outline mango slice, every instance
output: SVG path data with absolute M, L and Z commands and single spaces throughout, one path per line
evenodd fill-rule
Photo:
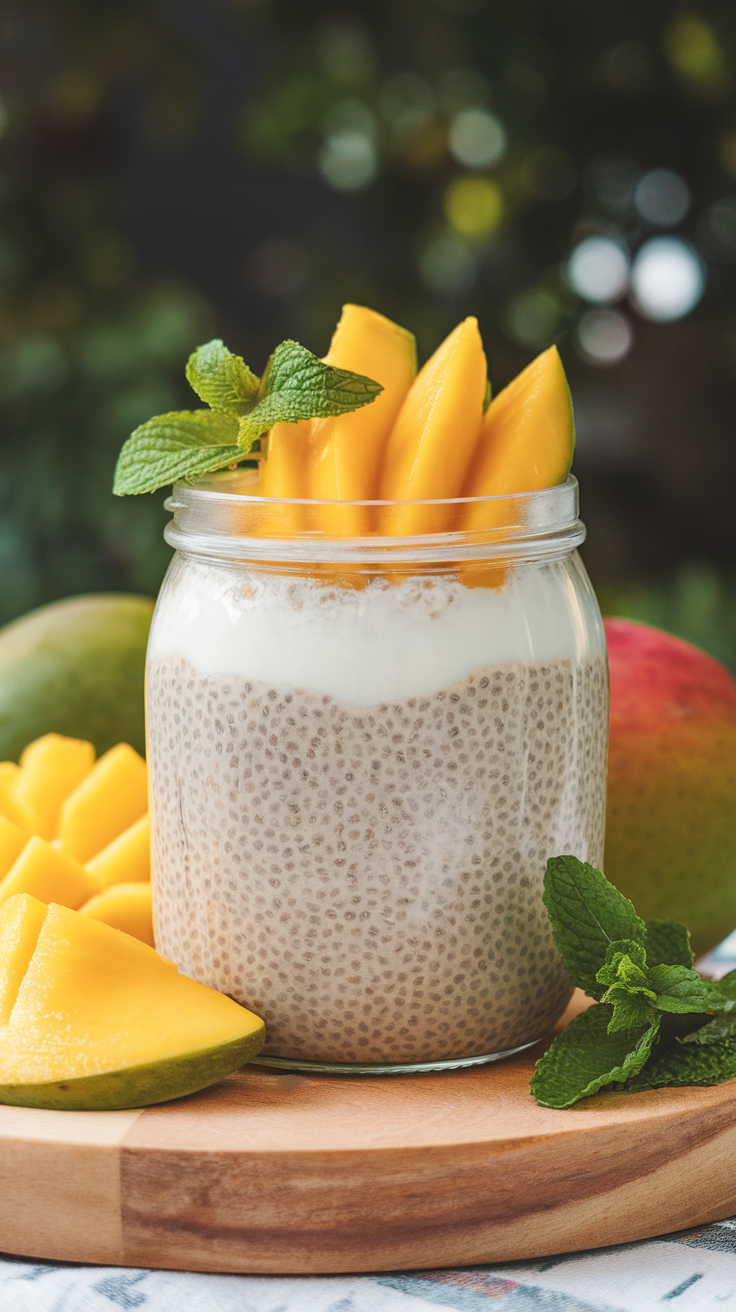
M 86 864 L 86 869 L 93 878 L 99 891 L 111 885 L 134 882 L 143 882 L 150 879 L 150 835 L 149 818 L 147 814 L 121 834 Z M 0 827 L 0 854 L 2 849 L 2 831 Z
M 31 896 L 22 894 L 14 897 L 0 907 L 0 1026 L 7 1023 L 16 1000 L 19 988 L 33 954 L 47 910 L 47 905 Z
M 403 404 L 388 440 L 379 494 L 381 499 L 398 500 L 444 499 L 459 496 L 479 437 L 487 379 L 486 361 L 476 319 L 470 316 L 450 334 L 420 371 Z M 447 526 L 445 518 L 424 508 L 398 506 L 389 512 L 389 522 L 393 533 L 437 532 Z
M 379 472 L 384 449 L 397 416 L 416 374 L 416 344 L 412 334 L 378 313 L 363 306 L 346 304 L 324 360 L 327 364 L 368 376 L 381 384 L 384 390 L 371 404 L 346 414 L 314 421 L 310 447 L 309 496 L 318 499 L 352 501 L 375 499 L 378 494 Z M 371 528 L 367 509 L 343 507 L 323 510 L 326 530 L 341 535 L 363 535 Z
M 0 904 L 18 894 L 28 894 L 44 902 L 53 900 L 72 908 L 79 907 L 98 891 L 98 886 L 86 869 L 66 853 L 35 835 L 27 842 L 20 855 L 0 884 Z
M 127 744 L 121 743 L 101 756 L 90 773 L 62 804 L 58 835 L 59 842 L 65 853 L 83 864 L 97 854 L 147 811 L 147 773 L 145 761 Z
M 33 825 L 33 817 L 28 807 L 24 806 L 14 795 L 14 787 L 20 772 L 19 766 L 12 761 L 2 761 L 0 765 L 0 814 L 6 817 L 14 824 L 31 832 Z
M 152 889 L 150 883 L 131 882 L 112 885 L 93 897 L 79 908 L 80 914 L 91 917 L 126 933 L 154 948 L 154 941 L 152 907 Z
M 258 482 L 250 494 L 282 500 L 305 498 L 309 496 L 308 479 L 309 455 L 313 421 L 304 420 L 293 424 L 277 423 L 271 429 L 268 437 L 267 458 L 260 463 Z M 284 505 L 272 509 L 264 526 L 267 535 L 289 535 L 300 532 L 304 523 L 304 509 L 298 505 Z
M 502 391 L 493 400 L 483 420 L 478 444 L 463 487 L 463 495 L 470 497 L 491 497 L 538 490 L 564 482 L 569 472 L 574 448 L 574 423 L 571 399 L 565 373 L 556 347 L 552 346 L 540 355 Z M 496 527 L 503 508 L 478 505 L 464 507 L 460 517 L 460 527 L 468 530 Z
M 95 749 L 91 743 L 50 732 L 29 744 L 20 756 L 20 769 L 11 786 L 11 795 L 19 806 L 30 813 L 33 832 L 48 840 L 55 838 L 61 804 L 91 770 L 95 760 Z
M 7 1024 L 0 1027 L 0 1103 L 72 1110 L 99 1110 L 141 1106 L 183 1096 L 220 1079 L 253 1057 L 265 1041 L 264 1022 L 228 997 L 182 976 L 150 947 L 90 917 L 53 904 L 48 908 Z M 13 909 L 9 906 L 0 925 L 0 960 L 5 956 L 6 925 Z M 27 899 L 20 919 L 29 916 Z
M 12 867 L 31 837 L 30 833 L 9 821 L 5 816 L 0 815 L 0 880 L 2 880 Z

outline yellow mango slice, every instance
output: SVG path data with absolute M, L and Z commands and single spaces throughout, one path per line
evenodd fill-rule
M 0 814 L 0 880 L 6 875 L 22 852 L 31 836 L 30 832 L 14 824 L 4 816 Z
M 384 390 L 373 402 L 355 411 L 338 416 L 313 420 L 308 496 L 318 499 L 353 501 L 375 499 L 378 495 L 379 471 L 385 447 L 397 416 L 416 374 L 416 347 L 413 335 L 378 313 L 362 306 L 346 304 L 324 360 L 329 365 L 364 375 L 381 384 Z M 369 512 L 365 509 L 342 507 L 322 510 L 326 531 L 346 536 L 364 534 L 370 530 Z
M 463 496 L 493 497 L 538 490 L 564 482 L 569 473 L 574 447 L 574 423 L 571 399 L 565 373 L 556 347 L 552 346 L 540 355 L 502 391 L 493 400 L 483 420 L 479 441 L 463 489 Z M 459 526 L 468 530 L 497 526 L 503 519 L 503 507 L 472 505 L 462 509 Z
M 487 379 L 486 361 L 476 319 L 470 316 L 450 334 L 420 371 L 403 404 L 388 440 L 380 488 L 380 499 L 400 500 L 444 499 L 459 496 L 479 436 Z M 394 534 L 436 532 L 446 527 L 447 517 L 421 507 L 395 507 L 389 514 L 388 521 Z
M 28 894 L 45 902 L 54 901 L 76 909 L 98 891 L 93 878 L 84 867 L 63 851 L 38 836 L 33 836 L 27 843 L 18 858 L 0 883 L 0 904 L 17 894 Z
M 4 903 L 0 908 L 0 1025 L 6 1024 L 16 1000 L 19 988 L 35 948 L 48 907 L 44 903 L 29 895 L 19 895 Z
M 180 1096 L 214 1082 L 254 1056 L 264 1041 L 264 1022 L 226 996 L 182 976 L 150 947 L 91 917 L 51 904 L 46 915 L 7 1025 L 0 1026 L 0 1102 L 72 1109 L 106 1109 L 144 1105 Z M 0 931 L 0 957 L 4 939 Z
M 53 733 L 49 733 L 29 744 L 20 756 L 20 769 L 11 786 L 11 793 L 14 800 L 32 816 L 32 830 L 49 841 L 54 838 L 57 830 L 61 803 L 93 768 L 96 751 L 91 743 Z
M 101 756 L 90 773 L 62 804 L 58 838 L 63 850 L 83 864 L 99 852 L 147 811 L 147 773 L 145 761 L 127 744 L 121 743 Z
M 33 828 L 33 817 L 29 808 L 21 803 L 14 795 L 14 787 L 20 772 L 19 766 L 13 762 L 0 762 L 0 814 L 6 817 L 14 824 L 31 832 Z
M 154 948 L 154 941 L 152 907 L 152 891 L 150 883 L 132 882 L 110 886 L 79 908 L 80 913 L 91 917 L 126 933 Z
M 149 818 L 146 814 L 94 857 L 86 863 L 86 869 L 94 879 L 100 891 L 110 885 L 150 880 L 150 835 Z M 0 845 L 2 840 L 2 833 L 0 829 Z
M 276 499 L 298 499 L 308 497 L 308 469 L 310 460 L 311 420 L 304 420 L 293 424 L 276 423 L 268 434 L 267 458 L 259 463 L 259 479 L 251 494 Z M 262 530 L 268 536 L 288 536 L 301 531 L 304 524 L 304 511 L 300 505 L 284 505 L 270 509 Z

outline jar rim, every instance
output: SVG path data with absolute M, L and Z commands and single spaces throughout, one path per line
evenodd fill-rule
M 585 528 L 579 519 L 578 480 L 570 474 L 565 483 L 548 488 L 493 497 L 461 497 L 399 501 L 367 500 L 351 501 L 305 498 L 272 498 L 248 495 L 222 487 L 235 478 L 227 475 L 211 477 L 191 485 L 177 484 L 163 505 L 175 516 L 163 532 L 168 543 L 185 554 L 228 561 L 378 564 L 502 560 L 515 561 L 562 557 L 584 542 Z M 433 529 L 432 520 L 442 521 L 442 511 L 465 506 L 488 507 L 490 527 Z M 416 509 L 415 521 L 422 523 L 421 508 L 426 508 L 424 531 L 397 534 L 384 531 L 389 515 L 398 508 Z M 352 512 L 373 512 L 374 529 L 358 536 L 347 532 L 339 525 Z M 292 508 L 300 526 L 283 532 L 283 508 Z

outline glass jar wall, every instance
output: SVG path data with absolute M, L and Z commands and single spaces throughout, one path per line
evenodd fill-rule
M 605 645 L 599 610 L 576 549 L 585 533 L 577 517 L 577 483 L 488 502 L 484 527 L 468 532 L 451 528 L 460 502 L 413 504 L 410 532 L 397 532 L 397 505 L 275 502 L 241 496 L 242 474 L 175 489 L 168 538 L 177 550 L 160 595 L 149 643 L 147 697 L 157 947 L 187 974 L 236 998 L 267 1020 L 266 1057 L 297 1065 L 320 1063 L 393 1069 L 485 1059 L 537 1040 L 560 1015 L 573 989 L 554 947 L 541 895 L 547 857 L 567 852 L 600 866 L 602 860 L 608 711 Z

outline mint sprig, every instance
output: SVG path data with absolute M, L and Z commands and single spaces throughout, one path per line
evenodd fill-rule
M 300 420 L 348 413 L 374 401 L 384 388 L 368 377 L 325 364 L 297 342 L 286 340 L 273 352 L 260 380 L 240 357 L 230 352 L 218 338 L 193 351 L 185 368 L 189 384 L 210 409 L 175 412 L 152 418 L 137 428 L 123 446 L 115 470 L 113 492 L 118 495 L 149 493 L 176 481 L 187 481 L 244 460 L 252 453 L 254 444 L 276 423 L 296 424 Z
M 540 1105 L 564 1109 L 608 1086 L 636 1090 L 679 1084 L 714 1084 L 736 1075 L 736 970 L 715 985 L 693 971 L 687 928 L 672 920 L 641 921 L 630 902 L 593 867 L 568 855 L 549 860 L 544 879 L 544 902 L 550 916 L 554 938 L 565 968 L 576 984 L 599 1003 L 572 1021 L 537 1062 L 530 1090 Z

